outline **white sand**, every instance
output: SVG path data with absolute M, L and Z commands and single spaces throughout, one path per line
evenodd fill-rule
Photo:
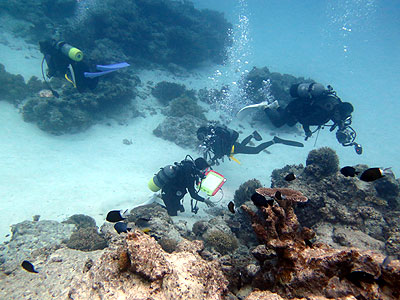
M 112 121 L 110 126 L 99 124 L 80 134 L 59 136 L 50 135 L 38 129 L 36 125 L 24 122 L 17 109 L 7 102 L 0 101 L 0 118 L 1 122 L 0 139 L 1 143 L 0 152 L 0 242 L 9 232 L 9 225 L 40 215 L 42 219 L 63 220 L 73 214 L 81 213 L 94 217 L 100 226 L 103 222 L 106 214 L 109 210 L 131 208 L 147 200 L 151 195 L 146 183 L 160 167 L 183 159 L 187 153 L 197 157 L 195 152 L 180 148 L 174 144 L 155 137 L 151 132 L 165 117 L 160 114 L 132 119 L 127 126 L 121 126 Z M 228 180 L 224 187 L 224 198 L 218 205 L 224 205 L 232 199 L 234 191 L 246 180 L 256 178 L 262 181 L 266 186 L 270 186 L 270 175 L 273 169 L 282 167 L 288 164 L 304 164 L 308 153 L 314 146 L 315 136 L 306 143 L 306 148 L 297 148 L 280 145 L 274 145 L 268 149 L 272 154 L 262 153 L 258 155 L 237 155 L 241 165 L 231 161 L 227 161 L 214 169 L 226 176 Z M 370 165 L 394 166 L 396 171 L 396 147 L 386 149 L 379 143 L 387 139 L 381 133 L 391 121 L 383 122 L 384 128 L 380 127 L 378 122 L 373 128 L 365 125 L 370 123 L 367 117 L 362 118 L 362 105 L 356 115 L 358 131 L 367 150 L 363 156 L 357 156 L 352 149 L 341 147 L 336 141 L 334 135 L 326 129 L 321 131 L 316 147 L 329 146 L 336 150 L 343 164 L 366 163 Z M 8 45 L 0 44 L 0 60 L 9 72 L 22 75 L 27 79 L 33 75 L 40 76 L 40 54 L 36 48 L 25 44 L 19 40 L 4 34 L 1 36 L 9 41 Z M 171 81 L 180 81 L 186 84 L 188 88 L 199 88 L 211 85 L 207 76 L 196 75 L 189 78 L 176 78 L 158 71 L 139 74 L 144 84 L 148 80 L 152 80 L 156 83 L 168 76 Z M 199 204 L 200 214 L 194 217 L 190 212 L 188 195 L 185 202 L 186 211 L 181 217 L 192 221 L 200 218 L 203 204 Z M 303 141 L 302 137 L 286 133 L 284 129 L 277 134 L 283 138 Z M 269 129 L 262 124 L 257 129 L 266 140 L 270 140 Z M 239 123 L 246 127 L 240 137 L 242 139 L 254 130 L 246 121 Z M 156 101 L 151 97 L 145 100 L 137 99 L 141 106 L 155 105 Z M 228 125 L 240 131 L 238 119 Z M 128 146 L 121 143 L 124 138 L 132 139 L 133 144 Z M 218 118 L 211 111 L 208 118 Z

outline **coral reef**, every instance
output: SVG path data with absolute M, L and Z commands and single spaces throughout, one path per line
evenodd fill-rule
M 183 116 L 189 115 L 190 117 L 194 117 L 201 120 L 207 121 L 207 120 L 204 114 L 204 109 L 200 106 L 197 103 L 196 99 L 191 97 L 186 96 L 182 96 L 171 101 L 166 112 L 167 115 L 171 117 L 185 117 Z
M 107 0 L 86 10 L 86 17 L 79 24 L 71 22 L 70 26 L 64 26 L 60 29 L 65 39 L 73 41 L 91 55 L 91 51 L 95 49 L 94 40 L 107 40 L 108 51 L 103 52 L 103 58 L 107 59 L 114 49 L 121 49 L 124 55 L 128 57 L 129 61 L 138 66 L 152 67 L 156 64 L 174 70 L 179 66 L 189 69 L 199 66 L 202 62 L 209 61 L 216 63 L 222 63 L 225 53 L 225 47 L 229 42 L 226 33 L 231 26 L 219 12 L 208 10 L 197 10 L 190 1 L 167 1 L 163 0 L 127 1 Z
M 25 122 L 35 122 L 41 130 L 57 135 L 80 132 L 106 117 L 117 117 L 123 119 L 130 119 L 139 115 L 133 102 L 136 94 L 135 88 L 139 81 L 138 79 L 119 78 L 121 77 L 109 77 L 107 81 L 101 81 L 94 92 L 79 93 L 74 87 L 66 86 L 61 86 L 60 98 L 51 97 L 49 98 L 32 97 L 22 106 L 22 114 Z
M 199 100 L 208 104 L 211 104 L 221 102 L 225 99 L 227 95 L 226 91 L 229 87 L 223 86 L 220 90 L 214 89 L 210 89 L 204 88 L 199 90 L 198 92 L 198 96 Z
M 201 221 L 198 221 L 193 224 L 192 231 L 196 236 L 202 236 L 207 230 L 210 227 L 207 221 L 203 220 L 199 220 Z
M 196 135 L 194 134 L 197 130 L 205 122 L 201 119 L 197 118 L 190 115 L 185 115 L 181 117 L 168 117 L 153 130 L 153 134 L 156 136 L 172 142 L 184 148 L 188 148 L 195 149 L 198 145 L 198 141 Z
M 61 247 L 64 240 L 69 238 L 73 233 L 75 226 L 71 224 L 62 224 L 55 221 L 43 220 L 41 221 L 25 221 L 11 226 L 12 235 L 10 241 L 0 245 L 0 270 L 2 273 L 9 274 L 19 267 L 21 261 L 33 258 L 40 254 L 44 254 L 48 255 L 52 253 L 57 249 Z
M 247 201 L 249 201 L 251 197 L 255 192 L 258 188 L 262 187 L 261 183 L 259 180 L 255 179 L 251 179 L 240 185 L 238 189 L 235 191 L 234 198 L 233 200 L 236 207 L 239 207 Z
M 29 34 L 33 41 L 34 36 L 37 39 L 47 35 L 49 36 L 56 26 L 66 23 L 66 18 L 73 16 L 73 14 L 77 5 L 77 1 L 71 0 L 62 1 L 58 0 L 53 1 L 43 0 L 38 1 L 34 0 L 29 0 L 22 2 L 15 0 L 0 3 L 0 10 L 5 12 L 18 19 L 26 20 L 25 28 L 21 28 L 20 32 L 14 30 L 21 35 L 24 34 L 26 39 L 28 34 Z
M 171 253 L 175 251 L 177 247 L 178 243 L 175 239 L 167 238 L 161 238 L 158 242 L 164 251 L 168 253 Z
M 287 166 L 282 169 L 272 171 L 272 187 L 285 187 L 301 191 L 310 199 L 306 205 L 299 204 L 296 209 L 296 213 L 302 225 L 312 228 L 319 233 L 318 240 L 335 247 L 354 246 L 363 249 L 372 249 L 383 251 L 382 245 L 386 244 L 386 252 L 393 255 L 399 255 L 398 247 L 392 247 L 392 242 L 388 242 L 389 238 L 396 244 L 395 233 L 400 231 L 400 226 L 397 221 L 400 215 L 399 206 L 400 197 L 397 192 L 400 185 L 396 179 L 389 174 L 385 177 L 372 183 L 365 183 L 357 178 L 345 177 L 338 172 L 325 176 L 326 172 L 321 171 L 322 163 L 317 162 L 304 168 L 302 165 L 296 166 Z M 294 172 L 297 176 L 296 180 L 288 182 L 283 179 L 289 172 Z M 327 170 L 338 169 L 336 163 L 331 165 Z M 355 166 L 359 170 L 367 169 L 369 166 Z M 313 165 L 312 170 L 317 172 L 311 172 L 309 167 Z M 369 237 L 361 237 L 366 233 Z M 360 239 L 366 241 L 361 243 Z
M 0 100 L 4 99 L 5 100 L 14 104 L 17 105 L 24 99 L 29 95 L 38 92 L 44 88 L 44 84 L 36 77 L 31 77 L 27 84 L 22 76 L 23 75 L 15 75 L 8 73 L 5 69 L 4 65 L 0 63 Z
M 71 216 L 66 220 L 61 223 L 72 224 L 76 225 L 77 229 L 92 227 L 96 227 L 96 222 L 92 217 L 82 214 L 76 214 Z
M 134 298 L 143 299 L 151 298 L 156 300 L 160 299 L 222 299 L 227 290 L 227 283 L 217 262 L 205 262 L 198 253 L 202 250 L 202 243 L 193 243 L 183 240 L 178 247 L 180 252 L 175 252 L 171 254 L 164 252 L 154 239 L 137 230 L 127 235 L 126 239 L 120 245 L 118 250 L 111 250 L 104 252 L 101 258 L 94 263 L 90 270 L 70 285 L 69 298 L 74 299 L 122 299 Z
M 130 223 L 134 223 L 135 226 L 140 229 L 146 229 L 149 235 L 153 236 L 156 240 L 167 239 L 174 240 L 180 242 L 185 234 L 187 229 L 179 229 L 168 214 L 166 209 L 158 204 L 154 203 L 152 204 L 138 207 L 131 210 L 127 220 Z
M 74 103 L 54 98 L 49 98 L 45 100 L 37 97 L 29 100 L 23 105 L 22 112 L 23 118 L 25 122 L 34 122 L 42 130 L 55 135 L 60 135 L 68 133 L 76 133 L 87 129 L 93 124 L 93 120 L 90 118 L 89 114 L 80 108 Z
M 72 234 L 66 244 L 68 248 L 84 251 L 92 251 L 104 249 L 107 245 L 107 242 L 104 237 L 97 232 L 97 228 L 91 227 L 85 227 L 79 229 Z
M 332 175 L 338 172 L 339 168 L 339 159 L 335 151 L 328 147 L 324 147 L 310 151 L 307 157 L 306 162 L 306 166 L 305 171 L 308 175 L 312 175 L 316 177 L 323 177 Z
M 180 84 L 171 82 L 162 81 L 162 82 L 157 83 L 155 87 L 153 88 L 151 92 L 153 96 L 163 104 L 166 105 L 173 99 L 177 98 L 181 96 L 185 93 L 186 88 L 185 85 Z
M 259 208 L 256 213 L 243 204 L 241 208 L 251 217 L 253 228 L 261 242 L 269 249 L 273 250 L 276 254 L 276 259 L 268 260 L 264 258 L 260 260 L 261 268 L 252 281 L 252 285 L 257 288 L 274 292 L 285 298 L 313 298 L 317 297 L 336 298 L 353 296 L 359 299 L 394 299 L 400 295 L 396 287 L 400 284 L 400 262 L 393 267 L 386 268 L 381 265 L 384 256 L 371 252 L 349 248 L 340 250 L 331 248 L 321 243 L 313 244 L 309 242 L 315 235 L 314 231 L 306 227 L 301 227 L 293 210 L 293 200 L 277 200 L 278 204 L 272 206 Z
M 223 255 L 234 251 L 238 246 L 238 242 L 236 238 L 231 234 L 229 234 L 221 230 L 217 230 L 213 229 L 214 230 L 211 230 L 205 234 L 203 236 L 207 246 L 214 248 L 216 251 Z

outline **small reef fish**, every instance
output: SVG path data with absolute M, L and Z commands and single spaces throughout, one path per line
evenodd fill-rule
M 393 174 L 393 171 L 392 173 L 391 168 L 386 168 L 382 170 L 383 169 L 377 168 L 369 168 L 362 173 L 360 177 L 360 180 L 367 182 L 371 182 L 381 178 L 385 176 L 387 174 Z
M 255 206 L 260 207 L 268 207 L 269 205 L 272 206 L 274 201 L 273 199 L 268 200 L 263 196 L 258 193 L 254 193 L 251 197 L 251 199 Z
M 294 173 L 291 173 L 287 174 L 284 178 L 285 180 L 290 182 L 291 181 L 295 180 L 296 179 L 296 175 Z
M 274 196 L 277 200 L 284 200 L 285 198 L 281 193 L 280 191 L 277 191 Z
M 108 213 L 106 219 L 108 222 L 112 222 L 113 223 L 121 221 L 127 219 L 122 215 L 125 215 L 127 211 L 126 209 L 124 213 L 122 213 L 122 210 L 113 210 L 109 212 Z
M 40 272 L 36 271 L 33 265 L 33 264 L 26 260 L 24 260 L 21 265 L 23 269 L 24 269 L 29 272 L 34 273 L 38 273 Z
M 117 222 L 114 226 L 114 228 L 117 232 L 119 234 L 123 232 L 126 233 L 132 229 L 130 228 L 128 228 L 127 224 L 123 222 Z
M 342 168 L 341 167 L 340 172 L 341 174 L 346 177 L 354 177 L 360 173 L 361 172 L 355 171 L 357 170 L 353 167 L 349 166 L 346 166 Z
M 234 203 L 231 201 L 228 203 L 228 208 L 231 213 L 235 213 Z
M 151 228 L 147 228 L 149 227 L 145 228 L 142 228 L 141 230 L 142 232 L 147 234 L 151 232 Z

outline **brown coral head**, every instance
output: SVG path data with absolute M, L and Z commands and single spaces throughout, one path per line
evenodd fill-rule
M 287 188 L 259 188 L 255 191 L 259 194 L 265 197 L 269 197 L 274 198 L 277 191 L 279 191 L 284 199 L 290 200 L 294 202 L 307 202 L 308 198 L 304 196 L 301 192 Z

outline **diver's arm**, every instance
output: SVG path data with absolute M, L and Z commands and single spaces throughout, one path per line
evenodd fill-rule
M 202 202 L 206 201 L 205 200 L 203 197 L 199 196 L 194 188 L 194 184 L 192 184 L 187 187 L 191 197 L 196 200 Z
M 309 125 L 302 124 L 302 126 L 304 130 L 306 136 L 305 140 L 306 140 L 313 135 L 312 134 L 312 133 L 310 129 Z

